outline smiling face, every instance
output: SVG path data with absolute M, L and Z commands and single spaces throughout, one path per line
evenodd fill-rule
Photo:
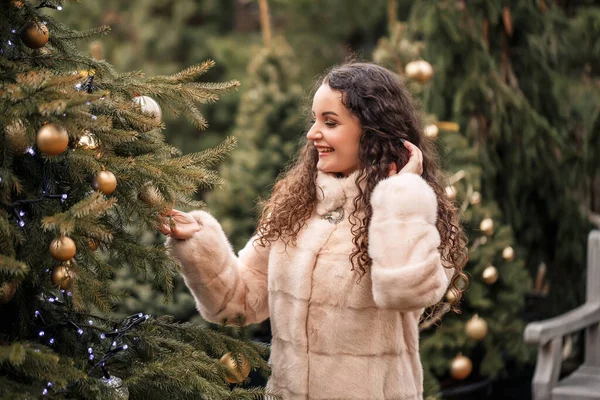
M 307 134 L 308 140 L 314 143 L 319 152 L 319 159 L 317 165 L 317 169 L 323 172 L 348 176 L 359 167 L 359 141 L 362 129 L 359 119 L 342 103 L 342 92 L 331 89 L 327 84 L 323 84 L 316 92 L 312 103 L 313 124 Z

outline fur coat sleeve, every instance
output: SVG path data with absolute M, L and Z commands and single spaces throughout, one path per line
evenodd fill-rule
M 235 324 L 237 316 L 243 316 L 245 324 L 257 323 L 267 319 L 269 314 L 267 290 L 268 248 L 253 245 L 254 236 L 236 256 L 218 221 L 208 213 L 203 211 L 195 211 L 190 214 L 198 221 L 202 228 L 187 240 L 168 239 L 167 244 L 173 257 L 180 261 L 185 282 L 195 298 L 198 310 L 205 319 L 212 322 L 221 323 L 225 320 L 230 324 Z
M 434 191 L 420 176 L 410 173 L 401 173 L 379 182 L 373 192 L 371 200 L 373 214 L 369 229 L 369 254 L 372 259 L 372 278 L 374 301 L 381 307 L 399 309 L 403 311 L 418 310 L 436 304 L 445 293 L 454 270 L 442 267 L 439 250 L 440 236 L 435 224 L 437 215 L 437 199 Z

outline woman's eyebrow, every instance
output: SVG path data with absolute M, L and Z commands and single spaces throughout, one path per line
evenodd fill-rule
M 338 116 L 339 116 L 339 115 L 332 111 L 326 111 L 321 114 L 323 116 L 331 115 Z M 315 112 L 311 110 L 312 115 L 315 116 Z

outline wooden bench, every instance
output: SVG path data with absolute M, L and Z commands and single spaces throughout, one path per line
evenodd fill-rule
M 532 386 L 534 400 L 577 400 L 600 399 L 600 245 L 600 231 L 594 230 L 588 235 L 587 262 L 587 277 L 586 302 L 581 306 L 564 314 L 548 320 L 531 323 L 527 325 L 524 334 L 525 342 L 539 345 L 537 361 Z M 563 337 L 581 330 L 585 330 L 585 357 L 583 365 L 570 375 L 559 381 L 559 374 L 561 369 Z

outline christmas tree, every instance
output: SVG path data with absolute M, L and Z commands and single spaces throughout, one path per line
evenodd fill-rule
M 175 398 L 238 399 L 259 397 L 264 390 L 229 385 L 243 382 L 252 367 L 267 371 L 265 346 L 240 340 L 189 324 L 174 323 L 170 317 L 152 317 L 143 311 L 117 320 L 109 311 L 124 298 L 111 284 L 116 273 L 126 265 L 169 296 L 178 267 L 163 245 L 147 246 L 138 239 L 164 222 L 163 213 L 173 207 L 198 207 L 202 205 L 190 198 L 198 187 L 210 188 L 222 182 L 212 168 L 234 147 L 232 138 L 205 152 L 184 155 L 163 140 L 160 104 L 174 115 L 184 114 L 199 129 L 207 125 L 197 105 L 216 101 L 221 94 L 236 88 L 238 82 L 212 83 L 199 80 L 214 64 L 208 61 L 168 76 L 147 77 L 141 72 L 120 74 L 109 64 L 77 51 L 75 43 L 108 33 L 105 27 L 82 32 L 74 31 L 56 21 L 52 14 L 60 7 L 55 2 L 41 1 L 37 6 L 22 0 L 0 1 L 0 138 L 0 311 L 4 321 L 0 330 L 0 398 L 13 399 L 38 397 L 57 398 Z
M 421 325 L 420 351 L 425 375 L 425 395 L 436 397 L 439 393 L 450 394 L 453 388 L 462 386 L 465 393 L 467 385 L 495 378 L 507 373 L 506 362 L 515 361 L 522 364 L 531 359 L 532 350 L 524 345 L 522 338 L 525 322 L 522 318 L 525 295 L 531 288 L 530 279 L 522 258 L 516 256 L 524 253 L 516 245 L 513 233 L 494 199 L 483 196 L 483 171 L 479 162 L 480 152 L 470 139 L 472 132 L 462 133 L 457 123 L 437 120 L 434 114 L 424 114 L 426 122 L 425 136 L 435 142 L 448 178 L 446 195 L 456 201 L 464 231 L 469 239 L 469 259 L 463 271 L 469 276 L 468 286 L 464 279 L 460 285 L 465 290 L 459 303 L 460 313 L 451 313 L 450 304 L 456 300 L 457 293 L 449 291 L 446 296 L 447 303 L 439 307 L 433 318 L 424 320 Z M 392 17 L 390 21 L 390 35 L 381 39 L 374 53 L 375 61 L 397 72 L 417 97 L 422 98 L 429 89 L 435 67 L 419 57 L 427 43 L 409 40 L 405 34 L 406 26 Z

